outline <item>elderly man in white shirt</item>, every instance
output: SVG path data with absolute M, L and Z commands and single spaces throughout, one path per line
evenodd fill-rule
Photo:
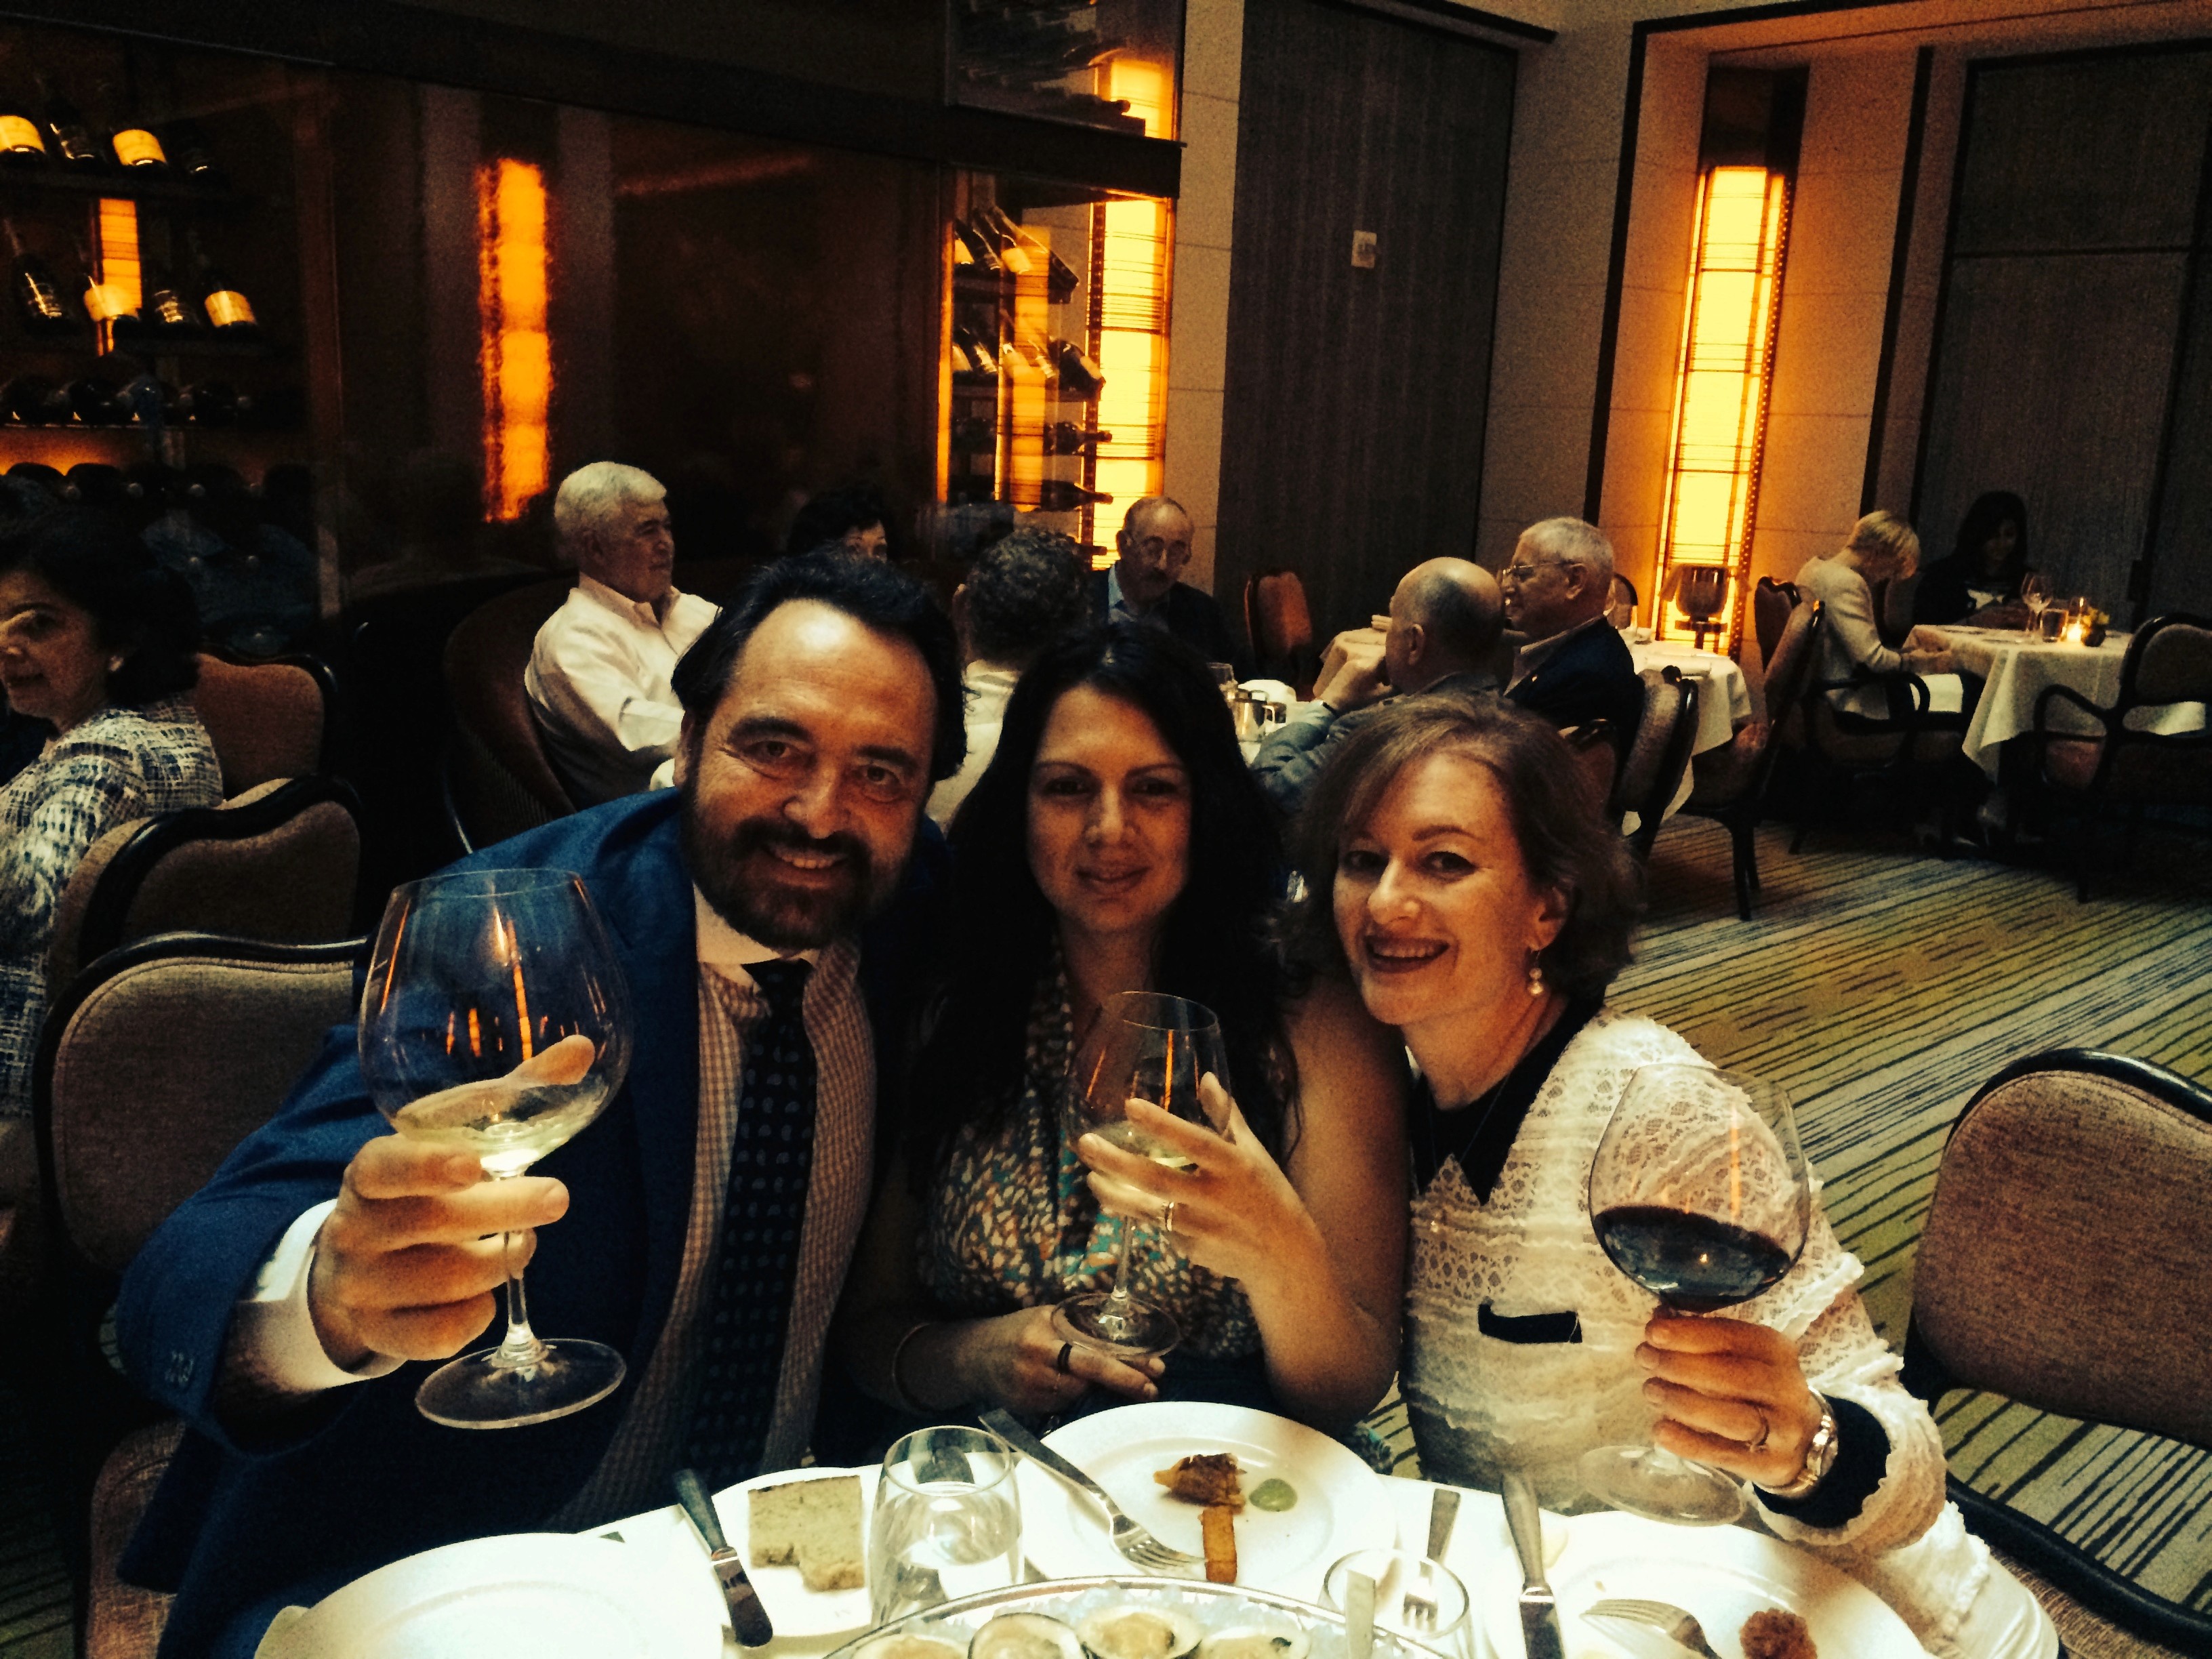
M 663 486 L 646 471 L 616 463 L 597 461 L 570 474 L 561 484 L 554 506 L 554 526 L 562 557 L 580 568 L 577 586 L 538 634 L 525 678 L 526 694 L 555 768 L 580 805 L 669 785 L 682 713 L 670 684 L 676 662 L 718 614 L 714 605 L 677 590 L 671 580 L 674 546 Z

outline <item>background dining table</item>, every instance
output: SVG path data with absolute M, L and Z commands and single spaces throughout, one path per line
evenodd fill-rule
M 2066 685 L 2100 708 L 2111 708 L 2118 699 L 2130 635 L 2113 631 L 2098 646 L 2040 640 L 2021 630 L 1953 627 L 1942 629 L 1961 666 L 1987 682 L 1963 742 L 1965 756 L 1993 779 L 1998 775 L 2001 744 L 2034 728 L 2035 706 L 2046 687 Z M 2203 702 L 2183 702 L 2147 709 L 2133 722 L 2139 729 L 2169 733 L 2203 730 L 2206 716 Z M 2100 727 L 2080 710 L 2062 699 L 2053 699 L 2049 724 L 2057 730 L 2094 734 Z

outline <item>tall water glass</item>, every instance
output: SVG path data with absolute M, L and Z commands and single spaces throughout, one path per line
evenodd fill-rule
M 1002 1439 L 981 1429 L 945 1425 L 915 1431 L 893 1443 L 884 1462 L 869 1531 L 868 1570 L 873 1624 L 879 1626 L 950 1600 L 1013 1585 L 1023 1577 L 1019 1503 L 1015 1472 L 1019 1459 Z

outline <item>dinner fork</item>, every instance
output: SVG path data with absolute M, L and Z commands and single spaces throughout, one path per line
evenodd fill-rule
M 1583 1614 L 1584 1620 L 1650 1659 L 1672 1659 L 1682 1650 L 1704 1656 L 1705 1659 L 1720 1659 L 1707 1642 L 1698 1620 L 1686 1610 L 1668 1603 L 1646 1600 L 1619 1599 L 1597 1601 Z M 1654 1635 L 1673 1646 L 1671 1650 L 1648 1640 Z
M 1461 1500 L 1459 1492 L 1449 1487 L 1438 1487 L 1433 1494 L 1426 1553 L 1428 1562 L 1443 1563 Z M 1405 1589 L 1401 1596 L 1401 1617 L 1409 1626 L 1423 1630 L 1434 1630 L 1438 1616 L 1438 1603 L 1432 1591 L 1434 1579 L 1425 1563 L 1419 1582 Z
M 1204 1565 L 1203 1558 L 1171 1548 L 1127 1515 L 1105 1490 L 1081 1469 L 1050 1449 L 1001 1408 L 983 1411 L 980 1419 L 986 1428 L 1051 1472 L 1090 1494 L 1100 1503 L 1109 1518 L 1113 1546 L 1132 1563 L 1159 1574 L 1174 1575 Z

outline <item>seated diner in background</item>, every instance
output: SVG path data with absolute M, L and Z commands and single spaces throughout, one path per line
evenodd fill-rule
M 1960 675 L 1950 641 L 1936 628 L 1915 626 L 1898 649 L 1882 643 L 1875 619 L 1873 586 L 1910 579 L 1917 568 L 1919 541 L 1911 526 L 1893 514 L 1879 509 L 1860 519 L 1844 548 L 1808 560 L 1795 577 L 1802 602 L 1825 605 L 1815 681 L 1830 686 L 1826 696 L 1840 714 L 1875 723 L 1905 719 L 1911 711 L 1909 696 L 1900 685 L 1876 684 L 1876 678 L 1911 672 L 1928 685 L 1929 702 L 1923 724 L 1965 725 L 1981 684 L 1977 678 Z
M 552 507 L 556 543 L 562 560 L 579 568 L 576 586 L 538 632 L 525 675 L 525 690 L 553 767 L 579 805 L 595 804 L 670 784 L 683 710 L 670 684 L 676 663 L 713 620 L 717 610 L 709 601 L 678 591 L 672 580 L 674 544 L 663 485 L 641 469 L 598 461 L 570 473 L 561 484 Z
M 1291 944 L 1319 976 L 1349 978 L 1375 1017 L 1398 1029 L 1421 1074 L 1408 1127 L 1415 1175 L 1401 1383 L 1426 1478 L 1494 1490 L 1509 1470 L 1523 1470 L 1552 1508 L 1588 1508 L 1576 1465 L 1592 1448 L 1650 1441 L 1751 1483 L 1762 1520 L 1780 1536 L 1823 1552 L 1870 1583 L 1936 1654 L 1975 1653 L 1971 1630 L 2009 1621 L 2025 1590 L 2000 1573 L 1945 1499 L 1943 1446 L 1925 1405 L 1905 1391 L 1852 1285 L 1862 1273 L 1816 1207 L 1803 1254 L 1778 1285 L 1725 1316 L 1672 1316 L 1607 1257 L 1593 1231 L 1588 1192 L 1593 1155 L 1631 1074 L 1642 1065 L 1700 1061 L 1687 1042 L 1656 1022 L 1608 1007 L 1606 988 L 1627 960 L 1640 902 L 1640 875 L 1551 728 L 1496 701 L 1448 695 L 1408 701 L 1378 717 L 1334 759 L 1299 826 L 1298 860 L 1307 893 L 1288 925 Z
M 1345 1425 L 1379 1400 L 1396 1364 L 1405 1162 L 1402 1054 L 1340 979 L 1303 987 L 1286 980 L 1262 936 L 1280 867 L 1273 818 L 1245 769 L 1224 702 L 1196 653 L 1155 629 L 1123 623 L 1054 645 L 1025 675 L 1009 704 L 998 754 L 955 822 L 949 950 L 907 1090 L 908 1138 L 878 1188 L 839 1320 L 841 1352 L 863 1389 L 901 1411 L 938 1417 L 990 1404 L 1041 1418 L 1161 1395 L 1269 1407 L 1318 1425 Z M 1218 1134 L 1138 1103 L 1128 1114 L 1191 1160 L 1173 1170 L 1085 1134 L 1069 1085 L 1101 1052 L 1103 1009 L 1118 993 L 1146 989 L 1194 999 L 1218 1017 L 1235 1097 L 1206 1101 Z M 1118 1227 L 1135 1226 L 1129 1289 L 1174 1317 L 1183 1340 L 1165 1359 L 1127 1363 L 1054 1334 L 1054 1304 L 1109 1285 Z
M 1206 661 L 1231 663 L 1240 680 L 1250 673 L 1249 655 L 1237 645 L 1218 603 L 1212 595 L 1180 580 L 1191 559 L 1194 524 L 1181 504 L 1165 496 L 1146 496 L 1133 504 L 1116 535 L 1117 560 L 1109 568 L 1091 574 L 1091 611 L 1096 621 L 1132 620 L 1164 629 L 1193 647 Z
M 2030 615 L 2023 597 L 2023 583 L 2035 574 L 2027 564 L 2029 550 L 2026 507 L 2020 495 L 2008 491 L 1992 491 L 1976 498 L 1962 519 L 1951 555 L 1923 568 L 1912 594 L 1911 619 L 1916 623 L 1941 625 L 1966 623 L 1991 627 L 2024 628 Z
M 1445 557 L 1428 560 L 1407 573 L 1392 593 L 1386 629 L 1355 629 L 1335 636 L 1324 655 L 1313 699 L 1281 730 L 1266 740 L 1251 763 L 1253 775 L 1271 800 L 1286 817 L 1297 813 L 1331 751 L 1358 730 L 1386 697 L 1449 686 L 1468 690 L 1495 691 L 1498 683 L 1488 664 L 1502 632 L 1503 616 L 1497 581 L 1486 570 L 1466 559 Z
M 1025 523 L 978 553 L 951 600 L 951 616 L 963 650 L 967 752 L 959 771 L 939 783 L 929 798 L 928 814 L 940 827 L 947 826 L 995 754 L 1008 698 L 1023 672 L 1052 640 L 1086 625 L 1088 568 L 1079 546 L 1069 536 Z
M 219 805 L 225 798 L 219 761 L 189 695 L 197 679 L 198 628 L 191 592 L 119 525 L 86 508 L 53 507 L 0 536 L 0 681 L 10 712 L 46 723 L 52 732 L 39 756 L 0 788 L 0 1203 L 31 1168 L 32 1068 L 46 1009 L 46 957 L 61 896 L 89 848 L 115 826 L 155 812 Z
M 1559 517 L 1539 522 L 1523 532 L 1498 579 L 1507 625 L 1524 636 L 1503 696 L 1562 729 L 1602 719 L 1612 726 L 1615 746 L 1625 754 L 1641 720 L 1644 690 L 1632 656 L 1619 631 L 1607 618 L 1614 562 L 1612 544 L 1597 528 L 1577 518 Z
M 867 1202 L 876 1118 L 867 989 L 898 982 L 918 883 L 903 880 L 931 781 L 956 767 L 963 746 L 956 641 L 933 597 L 881 560 L 823 556 L 778 561 L 757 572 L 676 671 L 684 711 L 677 789 L 590 808 L 519 836 L 455 868 L 575 872 L 592 896 L 631 994 L 633 1063 L 599 1121 L 520 1176 L 488 1181 L 477 1157 L 448 1141 L 392 1133 L 368 1094 L 352 1027 L 339 1027 L 280 1111 L 167 1220 L 127 1273 L 116 1316 L 121 1360 L 136 1384 L 189 1429 L 121 1564 L 125 1582 L 174 1591 L 166 1650 L 246 1659 L 275 1613 L 420 1550 L 501 1533 L 583 1530 L 665 1502 L 674 1467 L 695 1466 L 710 1487 L 799 1463 L 811 1441 L 828 1325 Z M 511 1433 L 457 1433 L 423 1417 L 414 1396 L 430 1365 L 471 1346 L 493 1316 L 510 1247 L 529 1267 L 530 1302 L 542 1329 L 608 1344 L 628 1361 L 622 1387 L 599 1405 Z M 813 1065 L 776 1062 L 803 1044 Z
M 829 546 L 872 557 L 889 558 L 888 509 L 882 493 L 871 484 L 857 483 L 820 492 L 799 507 L 786 535 L 786 555 L 800 555 Z

